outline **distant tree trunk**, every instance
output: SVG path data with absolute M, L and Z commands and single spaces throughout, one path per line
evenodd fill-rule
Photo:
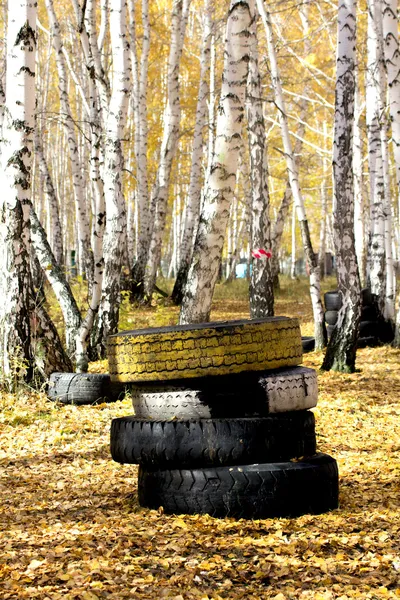
M 190 269 L 181 308 L 180 323 L 191 323 L 208 322 L 210 315 L 213 293 L 218 276 L 230 206 L 235 187 L 242 133 L 242 121 L 244 116 L 246 84 L 248 73 L 248 63 L 254 38 L 251 28 L 255 15 L 253 0 L 232 0 L 229 11 L 226 31 L 225 50 L 221 95 L 218 112 L 215 151 L 206 190 Z
M 79 146 L 77 137 L 68 94 L 68 87 L 67 68 L 65 58 L 63 52 L 63 46 L 61 38 L 60 27 L 54 8 L 53 0 L 45 0 L 48 15 L 52 34 L 53 45 L 55 53 L 59 84 L 60 102 L 64 125 L 66 130 L 72 175 L 74 195 L 76 204 L 78 232 L 79 252 L 80 263 L 90 283 L 92 282 L 93 274 L 93 258 L 90 246 L 90 230 L 85 198 L 84 193 L 83 171 L 79 151 Z
M 40 171 L 43 177 L 45 190 L 47 197 L 47 205 L 49 213 L 50 229 L 50 240 L 49 242 L 58 265 L 62 266 L 64 263 L 64 254 L 61 224 L 59 210 L 58 200 L 46 159 L 44 153 L 38 130 L 36 128 L 35 135 L 35 149 L 38 159 Z
M 31 344 L 30 302 L 29 295 L 31 291 L 29 215 L 31 200 L 31 173 L 34 126 L 35 92 L 36 15 L 37 9 L 36 2 L 22 0 L 17 3 L 10 2 L 8 7 L 6 96 L 1 148 L 0 180 L 1 184 L 0 210 L 1 214 L 0 229 L 0 241 L 2 249 L 2 255 L 0 263 L 0 370 L 3 381 L 13 385 L 22 380 L 30 381 L 33 373 L 33 360 Z
M 64 319 L 67 352 L 71 360 L 75 358 L 76 348 L 76 338 L 81 322 L 81 316 L 76 302 L 62 268 L 57 262 L 51 249 L 44 230 L 33 208 L 30 213 L 32 244 L 37 258 L 50 284 L 59 303 Z
M 341 0 L 339 4 L 338 19 L 338 41 L 334 139 L 333 162 L 334 190 L 334 239 L 339 293 L 342 300 L 342 306 L 338 314 L 338 321 L 329 342 L 322 367 L 325 371 L 331 369 L 342 372 L 355 372 L 355 366 L 358 329 L 361 311 L 361 289 L 355 248 L 354 231 L 354 194 L 352 164 L 352 144 L 354 113 L 356 42 L 356 0 Z
M 358 70 L 356 70 L 355 104 L 353 146 L 354 199 L 354 215 L 355 237 L 355 244 L 361 284 L 365 288 L 367 283 L 366 262 L 367 258 L 366 249 L 366 223 L 364 190 L 363 161 L 363 144 L 362 133 L 360 127 L 360 120 L 362 112 L 358 79 Z
M 140 65 L 140 70 L 138 64 L 136 76 L 138 82 L 135 122 L 138 130 L 135 134 L 135 150 L 137 169 L 137 182 L 135 200 L 137 205 L 138 225 L 138 240 L 136 246 L 136 256 L 132 267 L 131 276 L 132 283 L 131 296 L 132 301 L 142 301 L 144 297 L 144 281 L 145 271 L 152 230 L 151 223 L 152 217 L 150 213 L 148 181 L 147 153 L 148 141 L 147 108 L 148 68 L 150 45 L 150 34 L 149 5 L 148 0 L 142 0 L 142 15 L 143 37 Z
M 203 136 L 203 130 L 206 122 L 207 106 L 207 101 L 209 94 L 210 60 L 211 42 L 213 31 L 213 0 L 206 0 L 205 11 L 204 29 L 200 62 L 201 67 L 200 76 L 200 81 L 196 111 L 195 128 L 193 138 L 193 146 L 189 187 L 187 196 L 185 220 L 181 245 L 180 263 L 172 294 L 172 298 L 175 304 L 181 304 L 183 296 L 183 289 L 187 278 L 193 246 L 193 238 L 198 222 L 201 198 L 202 160 L 204 143 Z
M 381 133 L 382 121 L 384 117 L 383 82 L 384 75 L 383 71 L 382 26 L 381 0 L 368 0 L 368 7 L 367 71 L 366 94 L 366 114 L 368 137 L 368 150 L 370 185 L 370 214 L 371 218 L 368 263 L 369 271 L 369 283 L 380 313 L 383 317 L 385 304 L 386 288 L 385 225 L 385 188 Z
M 152 191 L 152 204 L 155 208 L 154 223 L 147 262 L 145 278 L 145 294 L 147 298 L 151 297 L 156 281 L 157 271 L 160 263 L 162 242 L 165 227 L 168 203 L 168 198 L 172 165 L 176 152 L 179 133 L 181 111 L 180 104 L 180 67 L 183 45 L 183 38 L 186 25 L 187 14 L 183 10 L 184 0 L 174 0 L 172 11 L 171 44 L 168 65 L 167 90 L 167 103 L 164 115 L 164 124 L 163 137 L 161 145 L 160 160 L 157 172 L 155 185 Z
M 296 209 L 293 204 L 292 216 L 292 220 L 291 243 L 291 268 L 290 275 L 292 279 L 296 279 Z
M 106 226 L 103 244 L 104 268 L 102 287 L 102 297 L 97 317 L 95 337 L 95 346 L 101 358 L 105 357 L 107 336 L 117 331 L 118 327 L 120 299 L 120 283 L 123 258 L 125 254 L 126 234 L 126 205 L 122 190 L 123 158 L 122 139 L 126 120 L 130 82 L 128 44 L 126 32 L 126 0 L 120 0 L 113 3 L 110 9 L 110 31 L 113 62 L 113 76 L 112 93 L 105 128 L 105 146 L 104 189 L 106 209 Z
M 268 171 L 265 126 L 263 111 L 261 83 L 258 65 L 258 56 L 256 20 L 251 27 L 254 40 L 251 50 L 247 86 L 247 111 L 252 202 L 251 215 L 251 249 L 262 249 L 267 252 L 271 252 L 271 228 L 269 211 L 270 205 L 268 182 Z M 260 318 L 274 315 L 274 298 L 272 256 L 263 255 L 263 258 L 253 258 L 249 292 L 250 318 Z
M 268 52 L 270 63 L 272 85 L 274 89 L 275 97 L 282 133 L 283 142 L 288 171 L 289 180 L 300 226 L 304 251 L 309 270 L 310 288 L 310 293 L 313 310 L 314 322 L 315 346 L 320 349 L 326 344 L 326 333 L 324 323 L 324 312 L 321 299 L 320 275 L 316 256 L 313 249 L 302 195 L 300 189 L 297 162 L 293 152 L 287 120 L 285 105 L 273 38 L 272 26 L 269 14 L 266 11 L 262 0 L 257 0 L 257 5 L 265 27 L 267 39 Z

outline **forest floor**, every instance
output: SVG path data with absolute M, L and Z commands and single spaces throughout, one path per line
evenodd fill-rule
M 59 405 L 47 400 L 44 393 L 25 390 L 16 395 L 3 393 L 0 397 L 0 599 L 87 600 L 105 599 L 246 600 L 275 599 L 374 599 L 400 598 L 400 351 L 385 347 L 358 350 L 357 361 L 358 371 L 351 375 L 319 372 L 319 401 L 315 411 L 319 451 L 330 453 L 338 461 L 340 476 L 340 509 L 321 515 L 287 519 L 244 520 L 216 519 L 209 516 L 164 515 L 161 511 L 142 509 L 137 502 L 137 467 L 112 462 L 108 448 L 111 418 L 132 414 L 129 398 L 115 403 L 80 407 Z M 300 317 L 303 335 L 312 335 L 311 314 L 308 298 L 293 288 L 279 293 L 275 313 Z M 177 310 L 161 304 L 138 314 L 124 309 L 121 329 L 175 323 Z M 246 301 L 235 286 L 230 297 L 222 288 L 214 306 L 213 319 L 234 319 L 248 316 Z M 317 352 L 304 355 L 304 365 L 318 369 L 323 355 Z M 106 363 L 91 364 L 91 371 L 107 370 Z

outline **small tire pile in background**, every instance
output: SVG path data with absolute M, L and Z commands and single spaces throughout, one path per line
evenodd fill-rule
M 124 390 L 122 385 L 111 381 L 109 374 L 97 373 L 69 373 L 55 372 L 50 375 L 49 380 L 47 395 L 50 400 L 72 405 L 90 405 L 105 402 L 115 402 L 123 394 Z
M 286 517 L 310 513 L 316 514 L 338 508 L 338 473 L 336 461 L 328 455 L 317 452 L 314 415 L 309 409 L 316 406 L 318 394 L 316 371 L 298 366 L 302 359 L 302 341 L 297 320 L 283 317 L 265 319 L 160 328 L 119 333 L 109 338 L 108 350 L 111 380 L 126 383 L 132 395 L 135 415 L 114 419 L 111 426 L 111 455 L 115 461 L 124 464 L 139 464 L 138 493 L 140 506 L 154 509 L 162 508 L 166 513 L 209 514 L 216 517 L 255 518 Z
M 376 346 L 380 343 L 390 343 L 393 339 L 393 331 L 388 323 L 379 319 L 377 310 L 374 304 L 372 294 L 368 288 L 363 288 L 361 292 L 362 305 L 360 322 L 359 327 L 358 347 Z M 325 293 L 324 297 L 325 305 L 325 321 L 327 329 L 328 339 L 329 340 L 336 325 L 338 317 L 338 313 L 342 304 L 340 295 L 337 289 Z

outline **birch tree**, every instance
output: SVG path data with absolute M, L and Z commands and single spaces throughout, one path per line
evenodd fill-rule
M 253 254 L 252 268 L 249 291 L 250 307 L 250 318 L 273 316 L 274 312 L 274 299 L 272 257 L 271 248 L 271 228 L 269 210 L 270 205 L 268 183 L 268 174 L 266 140 L 261 87 L 261 80 L 258 65 L 257 25 L 255 20 L 252 25 L 252 34 L 255 39 L 251 49 L 247 87 L 247 99 L 246 106 L 247 112 L 250 164 L 251 188 L 251 245 L 255 253 L 261 251 L 261 256 Z
M 242 123 L 244 118 L 246 85 L 248 73 L 248 63 L 254 41 L 254 33 L 251 28 L 255 18 L 254 0 L 231 0 L 226 27 L 225 48 L 221 93 L 219 104 L 216 128 L 215 149 L 204 196 L 204 200 L 191 264 L 186 285 L 180 313 L 180 323 L 194 323 L 209 321 L 213 293 L 218 275 L 230 206 L 235 187 L 240 148 L 242 143 Z
M 132 267 L 131 276 L 132 283 L 131 298 L 135 301 L 141 301 L 144 296 L 144 281 L 145 271 L 152 230 L 149 200 L 147 153 L 148 145 L 147 101 L 148 87 L 148 68 L 151 30 L 149 16 L 149 5 L 148 0 L 142 0 L 142 15 L 143 37 L 141 52 L 140 65 L 138 59 L 132 62 L 133 78 L 136 82 L 136 93 L 134 97 L 135 131 L 135 149 L 137 180 L 135 200 L 138 223 L 138 237 L 136 247 L 136 256 Z M 131 33 L 132 52 L 135 57 L 136 35 Z M 130 0 L 131 22 L 134 18 L 134 11 L 133 0 Z
M 338 316 L 337 324 L 330 339 L 322 367 L 325 371 L 331 369 L 343 372 L 355 372 L 355 367 L 358 327 L 361 311 L 361 289 L 355 248 L 354 229 L 354 194 L 352 162 L 352 143 L 354 119 L 356 41 L 356 0 L 340 0 L 338 12 L 338 36 L 334 136 L 333 161 L 334 192 L 333 215 L 334 238 L 338 285 L 342 303 Z
M 288 176 L 300 226 L 304 250 L 309 269 L 310 287 L 310 293 L 314 318 L 315 348 L 322 348 L 326 342 L 326 333 L 324 323 L 324 313 L 321 298 L 320 273 L 316 256 L 313 249 L 303 198 L 300 188 L 297 162 L 295 158 L 289 133 L 285 104 L 275 50 L 271 20 L 269 13 L 265 9 L 263 0 L 256 0 L 258 9 L 265 27 L 271 74 L 271 79 L 282 132 L 282 138 L 287 166 Z
M 381 132 L 383 126 L 384 110 L 383 85 L 384 74 L 383 70 L 382 25 L 381 0 L 369 0 L 368 5 L 367 73 L 366 90 L 366 114 L 368 141 L 368 157 L 370 188 L 370 235 L 368 251 L 368 278 L 372 293 L 375 297 L 379 311 L 382 316 L 384 312 L 386 289 L 385 260 L 385 187 Z
M 100 356 L 105 357 L 106 341 L 107 336 L 116 332 L 118 328 L 120 297 L 120 281 L 123 258 L 125 254 L 126 234 L 126 205 L 122 185 L 123 166 L 124 162 L 122 144 L 123 132 L 125 127 L 130 87 L 129 52 L 126 25 L 127 8 L 125 0 L 119 0 L 110 6 L 110 33 L 113 64 L 112 69 L 112 92 L 105 127 L 104 188 L 106 211 L 106 226 L 103 243 L 104 263 L 104 271 L 102 285 L 102 297 L 97 317 L 96 340 L 96 346 Z
M 48 376 L 51 371 L 68 367 L 70 363 L 64 354 L 58 335 L 43 306 L 35 303 L 30 268 L 31 243 L 30 238 L 31 178 L 34 126 L 35 94 L 36 7 L 36 2 L 22 1 L 17 4 L 9 4 L 8 12 L 6 96 L 0 159 L 0 179 L 2 188 L 1 205 L 0 240 L 3 252 L 0 267 L 0 288 L 2 301 L 0 309 L 0 365 L 3 382 L 15 383 L 23 379 L 30 381 L 33 375 L 34 362 L 39 366 L 43 376 Z M 40 341 L 41 352 L 36 351 Z
M 167 88 L 167 102 L 163 118 L 164 125 L 160 153 L 160 159 L 155 182 L 152 192 L 151 206 L 154 207 L 154 221 L 145 276 L 145 297 L 151 298 L 156 281 L 157 270 L 160 263 L 162 242 L 165 226 L 172 165 L 176 151 L 178 139 L 181 113 L 180 100 L 180 66 L 186 25 L 190 0 L 174 0 L 172 10 L 171 39 L 170 51 L 168 63 Z
M 63 44 L 61 36 L 60 26 L 55 12 L 53 0 L 45 0 L 52 36 L 53 45 L 55 53 L 57 67 L 59 87 L 60 101 L 63 117 L 63 122 L 66 129 L 72 175 L 73 186 L 77 215 L 79 254 L 82 269 L 81 273 L 86 275 L 89 281 L 92 282 L 93 272 L 93 259 L 90 246 L 90 232 L 89 219 L 85 200 L 83 182 L 83 171 L 80 159 L 78 141 L 68 93 L 68 85 L 67 66 L 63 49 Z
M 28 380 L 32 377 L 33 361 L 31 350 L 30 300 L 31 278 L 29 259 L 30 246 L 29 223 L 29 214 L 34 123 L 35 90 L 36 2 L 27 1 L 8 6 L 6 90 L 0 172 L 2 193 L 0 201 L 1 214 L 0 233 L 1 245 L 3 249 L 0 283 L 2 300 L 0 310 L 0 351 L 2 378 L 7 379 L 17 373 L 17 379 L 24 378 Z
M 209 96 L 211 42 L 213 34 L 213 0 L 206 0 L 205 8 L 204 27 L 200 60 L 200 81 L 196 111 L 195 126 L 193 138 L 193 146 L 191 163 L 190 180 L 186 204 L 185 220 L 180 252 L 180 263 L 172 295 L 173 301 L 177 304 L 181 303 L 183 296 L 183 290 L 189 268 L 193 245 L 193 239 L 198 223 L 200 208 L 202 180 L 202 161 L 204 141 L 203 134 L 207 113 L 207 100 Z

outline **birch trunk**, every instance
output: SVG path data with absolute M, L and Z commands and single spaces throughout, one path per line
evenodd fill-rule
M 58 200 L 42 145 L 38 130 L 36 128 L 35 137 L 35 151 L 38 158 L 39 168 L 43 178 L 45 193 L 47 197 L 47 204 L 50 238 L 49 242 L 56 262 L 61 268 L 64 264 L 64 253 L 63 242 Z
M 134 106 L 135 114 L 135 148 L 137 179 L 135 202 L 137 206 L 138 222 L 138 239 L 136 247 L 136 256 L 132 267 L 131 276 L 132 284 L 131 297 L 132 301 L 142 301 L 144 297 L 144 282 L 145 270 L 151 237 L 151 219 L 149 201 L 147 156 L 148 138 L 147 109 L 148 67 L 151 29 L 150 29 L 148 0 L 142 0 L 142 17 L 143 37 L 140 64 L 137 69 L 136 76 L 138 82 L 137 91 L 137 101 Z
M 247 87 L 247 101 L 246 106 L 247 112 L 250 164 L 251 188 L 252 195 L 251 202 L 251 243 L 252 249 L 263 249 L 269 252 L 271 248 L 270 205 L 268 182 L 268 173 L 265 125 L 263 111 L 261 83 L 258 64 L 257 27 L 256 21 L 253 22 L 251 32 L 254 38 L 254 42 L 251 49 Z M 273 274 L 271 257 L 264 254 L 264 258 L 253 258 L 249 291 L 250 311 L 250 318 L 261 318 L 274 315 L 274 297 Z
M 213 33 L 213 0 L 206 0 L 204 28 L 200 61 L 200 81 L 196 111 L 195 125 L 189 187 L 186 203 L 186 214 L 180 252 L 180 262 L 176 279 L 172 293 L 172 299 L 176 305 L 182 302 L 184 286 L 187 278 L 193 246 L 193 239 L 198 223 L 201 199 L 202 169 L 202 160 L 204 144 L 203 131 L 206 123 L 207 107 L 207 99 L 209 95 L 210 63 L 211 41 Z
M 320 275 L 316 256 L 313 249 L 302 195 L 300 189 L 297 163 L 293 151 L 289 131 L 280 77 L 276 57 L 270 16 L 266 11 L 262 0 L 256 0 L 258 9 L 262 18 L 266 33 L 271 72 L 271 78 L 281 126 L 284 150 L 287 163 L 289 181 L 300 226 L 305 256 L 308 264 L 310 284 L 310 293 L 313 311 L 314 321 L 315 347 L 320 350 L 326 343 L 326 332 L 324 322 L 324 312 L 321 297 Z
M 385 299 L 385 192 L 381 137 L 380 133 L 382 124 L 381 120 L 383 113 L 382 84 L 383 84 L 382 39 L 380 35 L 381 27 L 381 0 L 369 0 L 368 5 L 368 34 L 367 49 L 368 53 L 366 99 L 366 114 L 368 138 L 368 155 L 370 182 L 370 231 L 368 265 L 368 276 L 372 293 L 375 297 L 380 314 L 383 316 Z
M 12 386 L 23 380 L 29 381 L 32 377 L 33 369 L 33 359 L 31 350 L 30 293 L 31 289 L 29 215 L 31 200 L 31 177 L 34 123 L 35 98 L 36 2 L 24 0 L 8 5 L 6 95 L 1 154 L 0 177 L 2 194 L 0 201 L 1 218 L 0 231 L 0 240 L 2 248 L 2 259 L 0 265 L 0 289 L 1 295 L 0 318 L 0 375 L 4 382 Z
M 66 129 L 72 175 L 74 195 L 76 204 L 77 214 L 78 238 L 80 264 L 90 283 L 93 277 L 93 259 L 90 246 L 90 230 L 83 185 L 83 171 L 81 163 L 79 159 L 79 146 L 77 137 L 68 94 L 68 83 L 66 62 L 63 52 L 63 46 L 60 31 L 60 26 L 55 13 L 53 0 L 45 0 L 50 26 L 52 32 L 59 83 L 59 89 L 61 109 L 63 114 L 63 122 Z
M 210 315 L 213 293 L 219 270 L 227 222 L 229 217 L 230 204 L 234 193 L 240 148 L 242 143 L 242 124 L 245 108 L 245 95 L 248 72 L 248 63 L 254 41 L 254 36 L 251 29 L 255 16 L 253 0 L 245 1 L 232 0 L 229 11 L 226 30 L 225 49 L 221 94 L 218 113 L 214 155 L 208 181 L 190 269 L 181 308 L 180 323 L 191 323 L 208 322 Z
M 361 289 L 355 247 L 354 230 L 354 194 L 352 164 L 352 143 L 354 116 L 356 41 L 356 0 L 340 0 L 338 14 L 338 42 L 333 161 L 334 191 L 333 220 L 334 230 L 334 239 L 339 293 L 343 302 L 338 315 L 337 324 L 330 339 L 322 366 L 324 370 L 333 370 L 343 372 L 354 372 L 355 368 L 358 328 L 361 312 Z
M 76 302 L 62 268 L 56 261 L 50 246 L 45 232 L 32 206 L 30 215 L 32 243 L 37 259 L 51 286 L 59 304 L 64 318 L 66 342 L 67 353 L 71 360 L 75 359 L 76 347 L 76 338 L 81 322 L 81 316 Z
M 356 69 L 355 106 L 353 144 L 354 202 L 355 245 L 361 283 L 361 287 L 366 287 L 367 281 L 367 276 L 366 227 L 365 202 L 364 194 L 363 157 L 363 145 L 362 134 L 360 126 L 360 120 L 362 112 L 358 78 L 358 71 Z
M 117 331 L 118 327 L 120 296 L 120 281 L 123 258 L 125 254 L 126 234 L 126 207 L 122 189 L 123 158 L 122 141 L 127 112 L 129 88 L 129 54 L 126 30 L 126 0 L 120 0 L 119 3 L 115 2 L 110 10 L 110 29 L 113 64 L 113 75 L 112 92 L 106 124 L 105 142 L 104 188 L 106 211 L 106 226 L 103 244 L 104 262 L 104 269 L 101 301 L 97 317 L 97 329 L 95 333 L 95 341 L 97 350 L 101 358 L 105 356 L 107 336 Z
M 180 90 L 180 65 L 182 53 L 184 32 L 186 24 L 183 12 L 183 0 L 174 0 L 172 11 L 171 42 L 168 66 L 167 89 L 167 103 L 164 114 L 164 127 L 160 155 L 160 160 L 157 172 L 155 185 L 152 192 L 152 200 L 151 205 L 155 207 L 154 225 L 150 244 L 145 277 L 145 296 L 150 299 L 156 282 L 157 271 L 160 262 L 162 242 L 166 220 L 172 163 L 175 155 L 178 141 L 181 111 L 179 94 Z

